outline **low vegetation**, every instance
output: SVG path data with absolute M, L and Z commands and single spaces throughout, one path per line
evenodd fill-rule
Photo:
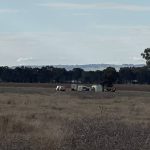
M 122 150 L 120 149 L 129 150 L 142 150 L 149 149 L 150 147 L 149 138 L 150 130 L 150 126 L 148 125 L 144 126 L 143 124 L 129 124 L 116 120 L 110 120 L 112 119 L 107 120 L 103 118 L 97 118 L 99 119 L 93 118 L 95 119 L 85 119 L 78 121 L 74 121 L 69 124 L 68 128 L 71 127 L 69 137 L 67 134 L 67 136 L 64 142 L 65 142 L 64 149 L 69 150 L 100 150 L 98 149 L 107 150 Z
M 114 93 L 94 93 L 86 92 L 81 93 L 68 91 L 66 92 L 55 92 L 55 89 L 51 88 L 21 87 L 7 87 L 3 88 L 0 88 L 0 149 L 5 150 L 45 150 L 100 150 L 98 149 L 107 150 L 115 149 L 120 150 L 146 150 L 150 149 L 150 100 L 149 102 L 150 93 L 146 92 L 129 92 L 125 91 Z

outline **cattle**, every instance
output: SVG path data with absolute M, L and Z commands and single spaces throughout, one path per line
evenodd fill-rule
M 103 89 L 102 85 L 92 85 L 92 91 L 97 92 L 103 92 Z
M 82 85 L 78 86 L 78 87 L 77 91 L 81 92 L 84 91 L 91 91 L 91 88 L 87 86 Z
M 57 86 L 56 89 L 56 91 L 66 91 L 66 88 L 63 86 Z

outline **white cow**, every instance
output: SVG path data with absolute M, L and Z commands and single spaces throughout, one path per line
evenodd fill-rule
M 65 87 L 63 86 L 57 86 L 56 89 L 56 91 L 66 91 Z

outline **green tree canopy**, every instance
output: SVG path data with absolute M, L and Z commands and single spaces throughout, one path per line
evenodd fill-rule
M 104 70 L 103 71 L 103 75 L 104 81 L 111 82 L 112 83 L 116 81 L 118 76 L 117 71 L 116 72 L 115 68 L 109 67 Z
M 147 67 L 148 66 L 150 66 L 150 48 L 148 48 L 143 51 L 145 52 L 140 55 L 146 60 Z
M 73 78 L 77 81 L 79 81 L 81 79 L 82 73 L 85 71 L 83 69 L 79 68 L 74 68 L 73 71 Z

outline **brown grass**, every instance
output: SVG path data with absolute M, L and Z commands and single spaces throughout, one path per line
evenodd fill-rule
M 31 87 L 36 88 L 54 88 L 58 85 L 62 85 L 60 84 L 44 83 L 0 83 L 0 87 L 22 87 L 31 88 L 29 87 L 33 88 Z M 124 91 L 145 91 L 150 92 L 150 85 L 139 85 L 127 84 L 123 85 L 121 84 L 117 84 L 114 86 L 118 89 L 117 90 L 121 91 L 119 90 Z M 65 87 L 70 88 L 70 84 L 63 84 Z
M 140 85 L 136 84 L 138 85 L 129 84 L 127 85 L 115 85 L 118 90 L 129 91 L 142 91 L 147 92 L 145 91 L 150 92 L 150 85 Z
M 127 124 L 123 122 L 116 120 L 115 121 L 111 119 L 107 120 L 103 118 L 93 118 L 91 119 L 85 119 L 71 122 L 68 127 L 69 128 L 71 127 L 69 134 L 67 134 L 64 144 L 62 147 L 66 150 L 100 150 L 98 149 L 107 150 L 122 150 L 120 149 L 129 150 L 143 150 L 148 149 L 150 148 L 149 137 L 150 126 L 145 126 L 138 124 Z
M 85 92 L 81 93 L 68 91 L 66 92 L 55 92 L 55 88 L 31 87 L 8 87 L 0 87 L 0 150 L 66 150 L 113 150 L 111 149 L 120 150 L 146 150 L 150 149 L 150 98 L 150 93 L 144 92 L 121 91 L 116 93 L 99 93 Z

